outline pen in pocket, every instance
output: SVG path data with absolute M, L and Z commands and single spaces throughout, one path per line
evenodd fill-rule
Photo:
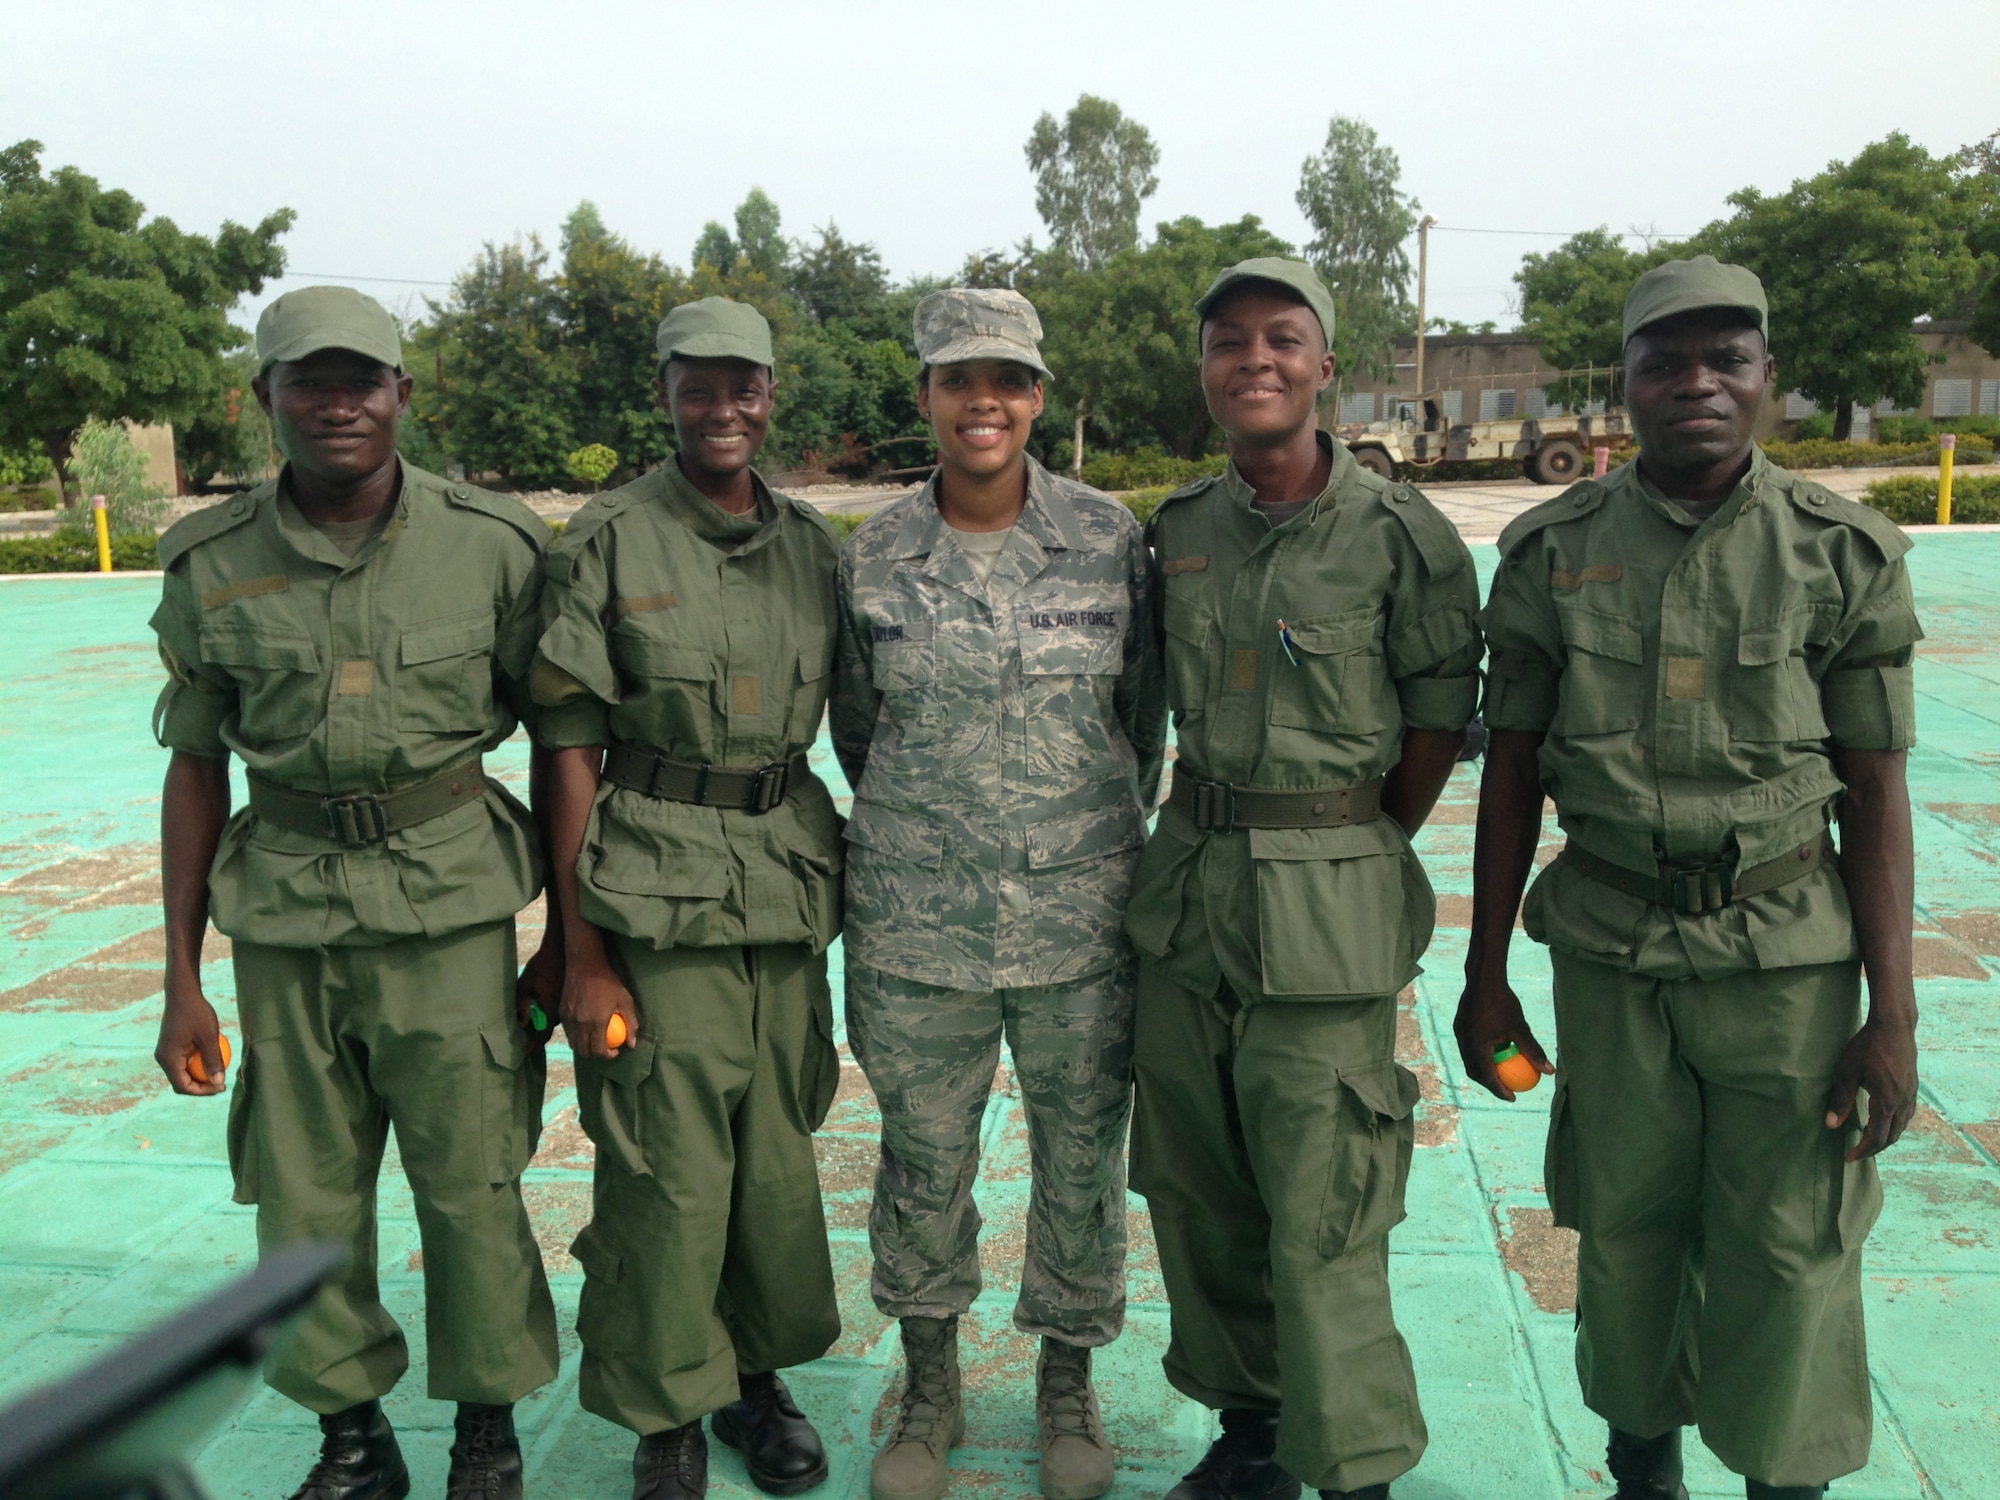
M 1293 651 L 1294 640 L 1285 621 L 1281 617 L 1277 622 L 1278 631 L 1280 642 L 1290 663 L 1295 667 L 1299 665 L 1298 659 Z

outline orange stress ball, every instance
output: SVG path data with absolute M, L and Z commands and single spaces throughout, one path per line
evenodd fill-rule
M 190 1052 L 187 1067 L 190 1077 L 197 1083 L 205 1084 L 210 1081 L 207 1075 L 200 1050 L 196 1048 Z M 231 1045 L 226 1034 L 219 1034 L 219 1048 L 223 1065 L 226 1069 L 232 1058 Z
M 1542 1080 L 1542 1075 L 1536 1065 L 1510 1043 L 1494 1052 L 1496 1071 L 1500 1082 L 1517 1094 L 1533 1091 Z
M 622 1016 L 614 1012 L 606 1025 L 606 1043 L 609 1048 L 616 1050 L 623 1046 L 627 1038 L 627 1028 Z

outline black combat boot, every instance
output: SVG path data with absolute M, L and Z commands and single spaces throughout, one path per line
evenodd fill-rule
M 641 1436 L 633 1460 L 634 1476 L 633 1500 L 703 1500 L 708 1484 L 707 1443 L 700 1419 L 682 1426 Z
M 1747 1500 L 1821 1500 L 1828 1492 L 1828 1485 L 1774 1486 L 1747 1477 L 1745 1483 Z
M 1386 1481 L 1351 1490 L 1329 1490 L 1323 1489 L 1318 1492 L 1322 1500 L 1391 1500 L 1390 1491 L 1390 1482 Z
M 765 1493 L 782 1496 L 795 1495 L 823 1483 L 828 1475 L 828 1458 L 819 1435 L 795 1403 L 787 1387 L 775 1372 L 739 1375 L 739 1399 L 713 1412 L 710 1425 L 717 1439 L 743 1454 L 750 1479 Z
M 1278 1413 L 1227 1408 L 1220 1413 L 1223 1431 L 1200 1461 L 1168 1494 L 1165 1500 L 1298 1500 L 1302 1485 L 1274 1461 Z
M 1641 1438 L 1614 1428 L 1610 1430 L 1607 1465 L 1618 1486 L 1614 1500 L 1688 1500 L 1687 1490 L 1682 1482 L 1681 1429 L 1677 1427 L 1657 1437 Z
M 511 1404 L 494 1405 L 460 1402 L 458 1406 L 446 1494 L 448 1500 L 523 1500 L 523 1461 L 513 1422 Z
M 320 1457 L 290 1500 L 403 1500 L 410 1492 L 410 1476 L 395 1436 L 376 1399 L 318 1418 L 323 1437 Z

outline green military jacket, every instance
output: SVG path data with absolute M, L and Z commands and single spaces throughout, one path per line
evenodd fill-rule
M 1900 750 L 1914 743 L 1913 646 L 1921 637 L 1903 557 L 1910 541 L 1879 514 L 1773 465 L 1758 449 L 1743 481 L 1715 514 L 1700 522 L 1658 494 L 1634 462 L 1534 508 L 1507 527 L 1484 621 L 1493 654 L 1484 715 L 1489 728 L 1542 734 L 1541 775 L 1569 839 L 1600 858 L 1645 873 L 1662 861 L 1734 860 L 1742 870 L 1789 853 L 1825 830 L 1842 789 L 1829 749 Z M 1843 961 L 1858 954 L 1845 892 L 1833 866 L 1708 914 L 1686 916 L 1608 886 L 1558 860 L 1538 877 L 1524 909 L 1524 925 L 1535 939 L 1649 976 L 1710 978 L 1755 969 Z
M 1178 746 L 1174 773 L 1274 791 L 1341 788 L 1381 778 L 1398 762 L 1404 726 L 1455 733 L 1472 719 L 1478 695 L 1477 583 L 1471 556 L 1453 527 L 1418 490 L 1370 475 L 1339 442 L 1322 435 L 1334 458 L 1326 489 L 1301 513 L 1275 527 L 1250 505 L 1255 493 L 1235 470 L 1185 487 L 1163 500 L 1147 529 L 1164 590 L 1159 619 Z M 1414 976 L 1434 926 L 1435 900 L 1403 830 L 1387 817 L 1345 827 L 1204 832 L 1168 805 L 1142 860 L 1128 921 L 1132 941 L 1188 988 L 1210 992 L 1223 978 L 1244 997 L 1301 1000 L 1393 994 Z
M 526 709 L 525 675 L 533 645 L 547 527 L 520 502 L 439 478 L 404 463 L 400 493 L 387 525 L 351 558 L 306 520 L 289 500 L 288 470 L 255 490 L 187 516 L 162 535 L 163 597 L 151 621 L 170 675 L 155 711 L 155 733 L 165 747 L 204 756 L 238 755 L 249 770 L 284 787 L 317 794 L 382 793 L 423 781 L 505 741 Z M 278 827 L 240 808 L 226 827 L 210 874 L 212 920 L 230 937 L 280 947 L 373 946 L 416 935 L 437 936 L 510 917 L 534 898 L 541 885 L 539 842 L 527 811 L 491 783 L 485 797 L 357 850 L 320 835 Z
M 690 763 L 747 771 L 786 760 L 811 748 L 824 711 L 833 652 L 836 535 L 814 508 L 756 484 L 757 514 L 734 517 L 700 494 L 672 462 L 584 505 L 552 548 L 531 686 L 540 704 L 537 737 L 550 748 L 630 744 Z M 669 801 L 604 780 L 591 816 L 578 868 L 581 913 L 593 923 L 663 949 L 801 942 L 823 951 L 840 931 L 841 822 L 825 785 L 811 775 L 792 779 L 783 803 L 765 814 Z
M 848 953 L 890 974 L 944 987 L 983 989 L 1059 984 L 1100 972 L 1130 957 L 1120 929 L 1147 812 L 1157 791 L 1166 721 L 1158 652 L 1148 628 L 1152 592 L 1140 528 L 1124 505 L 1029 461 L 1026 504 L 985 587 L 937 507 L 936 479 L 866 522 L 849 540 L 839 567 L 839 649 L 830 721 L 835 747 L 855 793 L 848 839 Z

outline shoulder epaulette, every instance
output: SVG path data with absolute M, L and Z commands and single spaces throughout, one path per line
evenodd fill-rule
M 1143 529 L 1150 545 L 1161 516 L 1172 506 L 1205 493 L 1221 480 L 1222 475 L 1210 475 L 1195 479 L 1173 490 L 1159 501 L 1146 521 Z
M 439 479 L 435 476 L 423 475 L 425 479 L 441 490 L 448 503 L 457 508 L 483 514 L 511 525 L 525 537 L 538 552 L 545 550 L 551 539 L 550 529 L 540 516 L 519 500 L 461 483 Z
M 1462 565 L 1467 555 L 1465 546 L 1456 528 L 1418 488 L 1405 483 L 1389 483 L 1385 487 L 1383 508 L 1396 517 L 1409 533 L 1432 577 L 1437 578 Z
M 1585 480 L 1559 495 L 1536 506 L 1513 519 L 1503 530 L 1498 541 L 1499 552 L 1504 558 L 1531 535 L 1550 526 L 1589 515 L 1602 505 L 1607 493 L 1604 487 L 1593 480 Z
M 274 481 L 245 493 L 194 511 L 173 524 L 159 539 L 158 552 L 162 569 L 170 569 L 178 559 L 196 546 L 246 523 L 255 515 L 259 503 L 276 490 Z
M 823 512 L 810 502 L 785 492 L 774 489 L 770 491 L 775 500 L 803 518 L 823 534 L 830 546 L 837 552 L 841 544 L 841 538 Z
M 1871 507 L 1846 498 L 1813 481 L 1773 466 L 1772 480 L 1784 489 L 1795 510 L 1821 523 L 1846 525 L 1861 532 L 1875 545 L 1885 562 L 1895 560 L 1909 551 L 1913 543 L 1901 527 Z

